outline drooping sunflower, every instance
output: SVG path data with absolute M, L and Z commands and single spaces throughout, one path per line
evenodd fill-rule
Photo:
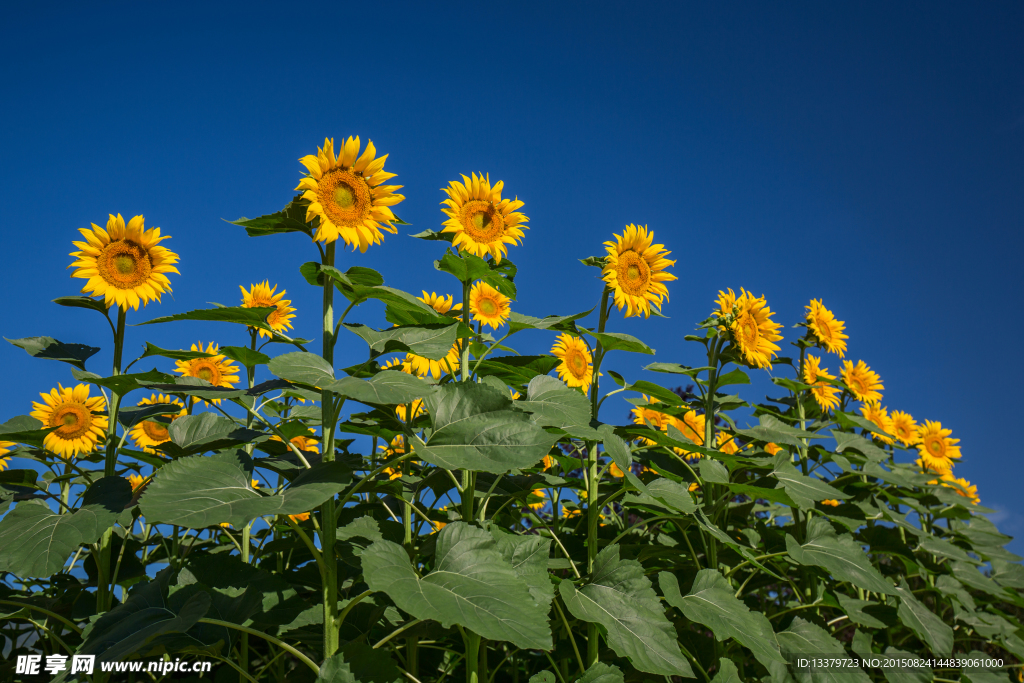
M 844 334 L 845 323 L 836 319 L 833 313 L 822 305 L 821 300 L 812 300 L 807 307 L 806 320 L 808 327 L 817 339 L 820 345 L 830 352 L 838 354 L 840 358 L 844 357 L 848 335 Z
M 973 504 L 980 504 L 980 499 L 977 492 L 977 486 L 972 484 L 964 478 L 953 477 L 952 472 L 948 472 L 941 475 L 943 485 L 954 490 L 958 494 L 969 499 Z
M 350 137 L 342 144 L 339 155 L 335 155 L 333 138 L 325 140 L 323 148 L 319 149 L 317 155 L 307 155 L 299 160 L 310 172 L 295 189 L 303 191 L 302 197 L 310 202 L 307 208 L 306 222 L 319 218 L 314 239 L 326 243 L 334 242 L 340 238 L 348 245 L 365 252 L 370 244 L 379 244 L 383 240 L 382 229 L 395 235 L 397 228 L 391 223 L 397 219 L 390 208 L 404 200 L 404 196 L 394 192 L 403 186 L 381 184 L 396 175 L 382 170 L 388 155 L 377 158 L 373 142 L 369 141 L 363 154 L 359 155 L 361 143 L 358 137 Z
M 103 438 L 108 425 L 108 416 L 99 414 L 106 409 L 106 401 L 102 396 L 90 397 L 90 384 L 80 384 L 72 388 L 65 388 L 61 385 L 47 393 L 40 393 L 44 403 L 32 403 L 34 410 L 29 414 L 44 423 L 44 428 L 57 427 L 44 437 L 44 447 L 49 450 L 68 460 L 82 453 L 91 452 Z
M 176 366 L 175 371 L 184 376 L 194 377 L 209 381 L 213 386 L 232 388 L 239 380 L 239 368 L 219 352 L 219 346 L 211 341 L 204 350 L 202 342 L 191 345 L 191 350 L 211 354 L 209 357 L 205 357 L 175 361 Z M 215 399 L 211 402 L 219 405 L 222 399 Z
M 959 439 L 950 438 L 952 430 L 943 428 L 941 422 L 927 420 L 918 429 L 919 442 L 917 446 L 920 456 L 920 463 L 924 469 L 938 473 L 951 472 L 956 460 L 961 458 Z
M 155 446 L 165 443 L 170 440 L 167 424 L 151 419 L 135 423 L 130 430 L 130 435 L 137 446 L 147 453 L 156 453 Z M 144 398 L 136 405 L 141 406 L 165 404 L 179 406 L 181 410 L 176 414 L 169 416 L 172 421 L 186 414 L 185 405 L 179 400 L 171 396 L 160 394 L 153 394 L 148 398 Z
M 273 308 L 277 309 L 268 316 L 267 322 L 273 331 L 281 333 L 292 328 L 291 320 L 295 317 L 294 313 L 296 309 L 291 306 L 291 301 L 283 299 L 286 290 L 276 293 L 277 285 L 271 288 L 267 279 L 263 283 L 251 284 L 250 291 L 240 286 L 243 299 L 242 308 Z M 264 329 L 259 329 L 259 336 L 270 338 L 272 334 Z
M 893 411 L 891 415 L 892 425 L 892 432 L 898 441 L 908 447 L 916 444 L 918 439 L 918 426 L 915 420 L 910 414 L 900 411 Z
M 728 434 L 723 431 L 718 431 L 716 439 L 718 450 L 727 454 L 735 454 L 739 452 L 739 446 L 734 435 Z
M 441 210 L 448 218 L 444 223 L 445 227 L 441 232 L 454 234 L 453 245 L 458 249 L 483 258 L 489 253 L 497 264 L 507 255 L 507 246 L 521 243 L 529 218 L 517 211 L 525 204 L 518 200 L 501 199 L 503 181 L 498 181 L 492 186 L 488 175 L 479 175 L 472 173 L 470 178 L 462 174 L 463 182 L 451 181 L 448 187 L 442 189 L 449 197 L 440 203 L 446 207 Z
M 489 326 L 493 329 L 497 329 L 508 319 L 510 312 L 510 299 L 485 282 L 477 282 L 472 287 L 469 299 L 470 312 L 473 320 Z
M 556 369 L 560 378 L 570 387 L 581 387 L 584 393 L 587 394 L 593 379 L 592 357 L 589 348 L 583 339 L 567 333 L 561 333 L 557 338 L 551 350 L 552 354 L 561 361 Z
M 721 315 L 735 314 L 728 328 L 732 339 L 746 363 L 757 368 L 772 368 L 771 360 L 781 348 L 773 342 L 783 339 L 778 332 L 782 325 L 771 320 L 772 313 L 764 297 L 756 297 L 742 288 L 738 298 L 730 288 L 727 294 L 721 291 L 718 301 Z
M 446 314 L 452 311 L 461 311 L 462 307 L 462 303 L 453 303 L 453 295 L 439 295 L 433 292 L 429 294 L 423 289 L 423 296 L 417 298 L 431 307 L 437 312 L 441 314 Z
M 422 378 L 429 375 L 438 380 L 446 374 L 454 374 L 459 370 L 461 361 L 458 343 L 456 343 L 441 361 L 426 358 L 410 352 L 406 354 L 403 364 L 409 367 L 410 373 Z
M 865 402 L 881 401 L 882 397 L 881 391 L 884 387 L 881 382 L 879 375 L 870 369 L 861 359 L 855 364 L 846 359 L 841 372 L 843 381 L 857 400 Z
M 319 445 L 315 438 L 308 436 L 298 435 L 289 439 L 289 442 L 301 451 L 308 452 L 319 453 Z M 282 442 L 281 438 L 277 436 L 272 436 L 270 440 L 275 441 Z
M 130 307 L 137 311 L 141 301 L 144 306 L 151 300 L 160 301 L 162 294 L 172 291 L 167 274 L 179 272 L 173 264 L 178 262 L 178 255 L 159 245 L 168 236 L 161 236 L 159 227 L 145 230 L 143 216 L 134 216 L 126 226 L 122 215 L 110 215 L 105 230 L 94 223 L 91 229 L 79 229 L 86 242 L 72 242 L 80 250 L 69 254 L 77 259 L 69 267 L 74 268 L 72 277 L 88 279 L 81 292 L 89 295 L 102 296 L 108 308 L 115 304 L 126 311 Z
M 673 424 L 685 437 L 698 446 L 704 446 L 704 441 L 706 426 L 706 418 L 704 414 L 689 409 L 681 418 L 673 418 Z M 689 460 L 695 460 L 700 458 L 702 454 L 698 452 L 677 447 L 673 449 L 677 454 Z
M 615 241 L 604 242 L 607 254 L 606 263 L 602 270 L 603 280 L 613 292 L 614 302 L 619 311 L 626 307 L 625 317 L 650 316 L 652 304 L 659 312 L 663 302 L 668 300 L 668 291 L 664 282 L 676 280 L 676 276 L 666 271 L 667 267 L 674 265 L 676 261 L 665 258 L 671 253 L 660 244 L 653 244 L 653 232 L 648 231 L 647 227 L 629 224 L 622 235 L 614 235 Z
M 881 430 L 889 434 L 893 434 L 894 430 L 891 417 L 889 415 L 887 409 L 883 407 L 876 401 L 866 403 L 860 407 L 861 414 L 869 421 L 876 425 Z M 893 438 L 879 434 L 873 433 L 874 437 L 887 444 L 893 444 Z
M 839 406 L 840 401 L 839 397 L 840 389 L 821 380 L 836 380 L 835 376 L 830 375 L 826 369 L 820 367 L 820 359 L 808 353 L 805 360 L 803 376 L 803 382 L 811 386 L 811 392 L 822 411 L 826 413 Z
M 290 519 L 297 524 L 309 520 L 310 516 L 310 512 L 306 512 L 294 515 L 289 515 Z

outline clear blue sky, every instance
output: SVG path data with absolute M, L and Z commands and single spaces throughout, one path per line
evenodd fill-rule
M 628 222 L 648 224 L 678 259 L 666 320 L 614 320 L 612 329 L 636 334 L 657 348 L 659 360 L 699 364 L 679 339 L 708 314 L 718 288 L 743 286 L 765 296 L 789 329 L 811 297 L 820 297 L 849 326 L 851 358 L 865 360 L 884 378 L 886 406 L 944 422 L 962 441 L 964 459 L 955 472 L 972 480 L 1006 532 L 1024 535 L 1023 462 L 1015 444 L 1024 409 L 1022 397 L 1021 234 L 1024 223 L 1024 7 L 1019 2 L 819 3 L 787 4 L 601 3 L 337 4 L 208 3 L 22 4 L 8 9 L 0 33 L 4 102 L 0 110 L 0 243 L 8 298 L 0 332 L 8 338 L 41 335 L 104 347 L 89 369 L 109 370 L 109 330 L 92 312 L 61 309 L 48 301 L 79 290 L 66 269 L 76 230 L 118 212 L 162 227 L 182 259 L 173 294 L 128 322 L 239 299 L 238 285 L 269 279 L 286 287 L 298 310 L 298 335 L 314 336 L 319 301 L 298 274 L 298 264 L 315 258 L 315 249 L 299 236 L 253 239 L 221 220 L 277 211 L 289 198 L 303 170 L 297 161 L 329 136 L 361 135 L 386 154 L 407 199 L 396 211 L 417 230 L 440 227 L 440 188 L 460 173 L 488 172 L 526 203 L 531 229 L 511 255 L 521 270 L 517 310 L 534 315 L 590 309 L 600 290 L 595 271 L 577 263 Z M 374 266 L 399 289 L 451 290 L 450 280 L 430 267 L 441 247 L 398 235 L 364 255 L 345 253 L 339 264 Z M 30 359 L 19 349 L 3 344 L 0 355 L 5 381 L 0 418 L 27 413 L 38 392 L 71 380 L 67 365 Z M 241 344 L 241 328 L 187 323 L 130 330 L 127 357 L 147 339 L 179 349 L 198 339 Z M 538 333 L 515 344 L 524 352 L 548 347 L 550 337 Z M 620 357 L 613 366 L 636 379 L 644 359 Z M 379 308 L 368 307 L 353 319 L 383 326 Z M 339 350 L 363 358 L 364 348 L 353 336 Z M 626 406 L 614 407 L 603 419 L 622 422 Z

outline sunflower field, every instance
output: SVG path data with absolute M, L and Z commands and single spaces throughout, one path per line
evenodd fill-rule
M 601 369 L 609 354 L 655 354 L 641 339 L 614 330 L 621 318 L 661 316 L 676 278 L 670 252 L 646 226 L 626 225 L 581 261 L 599 276 L 592 310 L 536 317 L 517 311 L 515 248 L 529 237 L 524 204 L 487 175 L 466 175 L 444 187 L 443 222 L 414 236 L 437 248 L 433 268 L 452 276 L 450 292 L 413 294 L 389 287 L 383 274 L 357 264 L 404 224 L 392 210 L 404 199 L 373 144 L 350 138 L 305 157 L 296 195 L 279 213 L 234 222 L 252 239 L 308 241 L 312 261 L 296 265 L 309 285 L 322 290 L 322 315 L 299 318 L 283 290 L 268 281 L 242 286 L 240 304 L 158 316 L 146 315 L 181 278 L 162 229 L 114 214 L 73 241 L 71 276 L 85 286 L 56 304 L 96 311 L 95 324 L 111 329 L 112 368 L 86 367 L 98 349 L 45 336 L 8 340 L 36 359 L 68 363 L 70 378 L 0 425 L 0 632 L 5 680 L 189 680 L 354 683 L 703 681 L 953 683 L 1021 682 L 1024 569 L 980 504 L 976 488 L 954 474 L 961 446 L 944 425 L 883 406 L 883 381 L 863 360 L 848 360 L 846 326 L 817 298 L 791 316 L 788 336 L 764 297 L 723 285 L 705 320 L 681 326 L 678 340 L 707 360 L 697 368 L 649 357 L 645 369 L 665 378 L 660 384 Z M 222 335 L 179 350 L 148 342 L 138 359 L 123 354 L 127 320 L 147 331 L 182 321 L 219 322 Z M 107 674 L 101 663 L 161 659 L 168 662 L 214 661 L 210 673 Z M 521 355 L 512 337 L 523 331 L 549 336 L 550 354 Z M 770 371 L 771 399 L 740 394 L 753 373 Z M 364 339 L 366 355 L 335 357 L 339 334 Z M 386 319 L 357 321 L 361 303 L 382 302 Z M 38 673 L 15 670 L 15 659 L 30 654 L 44 664 Z M 72 670 L 74 655 L 93 655 L 96 670 Z M 904 666 L 865 665 L 870 658 L 905 661 Z M 807 659 L 827 658 L 833 668 L 804 665 Z

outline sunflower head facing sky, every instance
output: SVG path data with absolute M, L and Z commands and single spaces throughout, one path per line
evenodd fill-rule
M 585 341 L 579 337 L 561 332 L 551 350 L 552 354 L 561 361 L 556 369 L 560 378 L 570 387 L 581 387 L 584 393 L 588 393 L 593 377 L 592 355 Z
M 884 387 L 878 374 L 873 371 L 861 359 L 855 363 L 845 360 L 841 373 L 843 381 L 847 386 L 855 399 L 865 402 L 881 401 Z
M 182 375 L 206 380 L 216 387 L 232 388 L 239 380 L 239 368 L 219 352 L 219 346 L 211 341 L 204 350 L 202 342 L 191 345 L 191 350 L 211 354 L 207 357 L 175 361 L 176 366 L 175 371 Z M 222 399 L 213 399 L 213 404 L 219 404 Z
M 77 259 L 69 267 L 74 269 L 71 277 L 88 279 L 81 292 L 91 296 L 101 296 L 108 308 L 115 304 L 125 311 L 130 307 L 137 311 L 140 304 L 146 305 L 151 299 L 159 302 L 163 293 L 172 291 L 167 273 L 179 273 L 174 264 L 178 262 L 178 255 L 159 245 L 168 236 L 161 236 L 159 227 L 145 229 L 143 215 L 135 216 L 126 225 L 122 215 L 110 215 L 105 229 L 93 223 L 91 229 L 78 229 L 86 241 L 72 243 L 80 250 L 69 254 Z
M 167 424 L 151 419 L 136 422 L 130 429 L 130 435 L 137 446 L 147 453 L 156 453 L 155 446 L 168 442 L 170 438 Z M 183 404 L 176 397 L 160 394 L 153 394 L 148 398 L 144 398 L 136 405 L 141 406 L 166 404 L 180 407 L 180 412 L 169 417 L 173 421 L 186 414 L 186 410 Z
M 268 281 L 266 279 L 263 283 L 253 284 L 248 291 L 241 285 L 243 308 L 276 308 L 267 318 L 267 323 L 274 332 L 282 333 L 293 328 L 291 321 L 294 317 L 295 308 L 291 307 L 291 301 L 283 299 L 286 289 L 276 293 L 277 285 L 271 288 Z M 263 328 L 258 330 L 260 336 L 270 338 L 272 334 Z
M 327 139 L 316 155 L 307 155 L 299 160 L 309 171 L 295 189 L 303 191 L 301 197 L 309 202 L 306 215 L 307 222 L 319 219 L 314 237 L 317 241 L 329 243 L 342 239 L 347 245 L 365 252 L 369 245 L 382 243 L 382 230 L 395 234 L 397 230 L 392 223 L 396 218 L 390 207 L 404 201 L 404 196 L 394 192 L 403 186 L 382 184 L 396 175 L 382 170 L 388 155 L 377 157 L 373 142 L 369 141 L 363 153 L 359 154 L 361 144 L 358 137 L 349 137 L 335 155 L 333 138 Z
M 811 393 L 821 409 L 825 414 L 838 407 L 840 403 L 839 395 L 840 391 L 837 387 L 828 384 L 822 380 L 836 380 L 835 376 L 830 375 L 827 370 L 820 367 L 820 359 L 808 353 L 805 359 L 802 379 L 804 383 L 811 386 Z
M 740 354 L 747 364 L 754 367 L 772 369 L 771 361 L 781 348 L 775 343 L 783 338 L 778 332 L 782 325 L 771 320 L 772 313 L 764 297 L 756 297 L 742 288 L 740 296 L 736 296 L 731 287 L 727 293 L 720 291 L 716 302 L 719 306 L 718 316 L 729 318 L 728 331 Z
M 30 415 L 44 423 L 44 428 L 57 428 L 44 436 L 44 447 L 68 461 L 79 454 L 93 451 L 103 438 L 108 425 L 108 416 L 100 414 L 106 407 L 106 401 L 102 396 L 90 397 L 90 384 L 80 384 L 72 388 L 65 388 L 61 385 L 47 393 L 40 394 L 44 403 L 33 402 L 33 410 Z
M 812 300 L 807 307 L 806 320 L 808 328 L 813 334 L 821 347 L 825 348 L 828 352 L 835 353 L 843 359 L 847 347 L 846 342 L 849 336 L 844 333 L 845 323 L 836 319 L 833 313 L 822 305 L 821 300 Z
M 918 436 L 919 442 L 917 446 L 920 455 L 919 462 L 923 469 L 941 474 L 951 471 L 956 461 L 961 458 L 959 439 L 950 438 L 952 430 L 943 428 L 941 422 L 927 420 L 918 429 Z
M 462 174 L 463 182 L 451 181 L 448 187 L 442 189 L 448 196 L 441 204 L 445 207 L 441 211 L 447 216 L 442 233 L 453 233 L 453 246 L 462 251 L 470 253 L 482 258 L 490 254 L 497 264 L 507 255 L 507 246 L 521 243 L 529 218 L 517 211 L 525 204 L 519 200 L 502 199 L 503 181 L 498 181 L 492 186 L 488 175 L 479 175 L 472 173 L 470 178 Z
M 489 326 L 493 329 L 498 329 L 510 316 L 510 299 L 485 282 L 479 281 L 472 286 L 469 299 L 470 312 L 473 320 Z
M 665 282 L 676 280 L 676 276 L 666 271 L 668 267 L 674 265 L 676 261 L 665 258 L 671 253 L 660 244 L 653 244 L 653 233 L 644 226 L 629 224 L 622 235 L 614 235 L 615 241 L 604 242 L 607 254 L 606 263 L 602 270 L 602 278 L 613 293 L 613 300 L 619 311 L 626 309 L 625 317 L 650 316 L 652 306 L 660 312 L 661 304 L 668 299 L 668 291 Z

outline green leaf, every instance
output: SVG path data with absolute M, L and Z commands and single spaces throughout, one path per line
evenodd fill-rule
M 658 372 L 673 374 L 682 374 L 690 377 L 696 380 L 699 373 L 714 369 L 710 367 L 691 367 L 675 363 L 657 362 L 648 365 L 643 368 L 644 370 Z
M 697 463 L 701 478 L 706 482 L 728 484 L 729 482 L 729 473 L 725 466 L 719 461 L 708 458 L 703 458 Z
M 434 392 L 434 387 L 418 377 L 397 370 L 386 370 L 378 373 L 368 380 L 364 380 L 354 377 L 345 377 L 325 384 L 321 387 L 361 403 L 384 405 L 409 404 Z
M 529 680 L 529 683 L 556 683 L 557 680 L 554 674 L 545 670 L 533 675 Z
M 516 402 L 516 407 L 532 414 L 535 422 L 541 426 L 563 427 L 574 425 L 588 425 L 591 418 L 590 402 L 584 394 L 567 386 L 559 379 L 546 375 L 541 375 L 532 379 L 527 388 L 527 400 Z
M 237 346 L 220 346 L 219 353 L 230 359 L 237 361 L 247 368 L 253 368 L 258 365 L 268 364 L 271 359 L 264 354 L 247 347 Z
M 603 626 L 609 645 L 619 657 L 628 657 L 635 668 L 651 674 L 694 676 L 689 664 L 680 651 L 675 630 L 665 615 L 659 600 L 644 572 L 643 567 L 637 561 L 619 559 L 619 546 L 613 545 L 602 549 L 595 559 L 594 567 L 588 582 L 578 589 L 568 580 L 563 580 L 559 586 L 561 596 L 570 613 L 578 619 Z
M 122 396 L 130 392 L 141 388 L 145 388 L 154 383 L 175 383 L 177 378 L 154 369 L 147 372 L 116 375 L 109 377 L 98 377 L 90 373 L 82 373 L 73 371 L 77 379 L 103 387 Z
M 514 469 L 532 466 L 541 460 L 559 437 L 548 433 L 525 414 L 512 409 L 512 402 L 508 394 L 481 383 L 459 383 L 444 385 L 424 400 L 433 422 L 433 431 L 426 444 L 419 451 L 424 461 L 448 469 L 473 469 L 498 474 Z
M 878 463 L 888 459 L 888 454 L 883 450 L 864 437 L 856 434 L 831 429 L 831 433 L 837 443 L 836 453 L 841 453 L 846 450 L 851 448 L 873 461 Z
M 336 654 L 327 659 L 321 667 L 319 675 L 315 683 L 404 683 L 406 679 L 386 650 L 374 649 L 365 643 L 358 641 L 350 641 Z
M 271 359 L 268 366 L 269 371 L 278 377 L 293 382 L 318 387 L 335 380 L 333 367 L 321 357 L 312 353 L 299 351 L 284 354 Z
M 1002 599 L 1009 599 L 1008 593 L 995 582 L 991 579 L 981 574 L 975 566 L 966 562 L 958 561 L 953 561 L 949 565 L 955 578 L 965 585 L 993 596 Z
M 273 332 L 266 320 L 269 315 L 277 310 L 276 307 L 256 307 L 252 308 L 240 307 L 219 307 L 210 309 L 200 309 L 168 316 L 164 316 L 140 323 L 135 325 L 144 325 L 188 320 L 195 321 L 203 321 L 226 322 L 244 325 Z
M 749 649 L 766 668 L 771 666 L 772 662 L 785 663 L 770 623 L 764 614 L 751 610 L 734 595 L 735 591 L 724 576 L 712 568 L 698 571 L 688 596 L 682 597 L 675 575 L 662 571 L 657 578 L 666 602 L 682 612 L 689 620 L 706 626 L 711 629 L 720 642 L 734 639 Z
M 893 438 L 893 435 L 886 432 L 872 422 L 861 416 L 851 413 L 836 411 L 835 416 L 836 421 L 842 426 L 850 429 L 858 427 L 877 434 Z
M 743 683 L 739 675 L 736 665 L 729 659 L 722 657 L 719 660 L 719 669 L 710 683 Z
M 0 424 L 0 440 L 26 444 L 42 448 L 45 435 L 57 428 L 48 428 L 40 421 L 28 415 L 22 415 L 11 418 L 7 422 Z
M 625 389 L 631 391 L 636 391 L 648 395 L 669 406 L 677 406 L 683 403 L 682 397 L 670 390 L 654 383 L 642 380 L 631 384 L 627 382 L 617 373 L 613 371 L 607 371 L 613 380 Z
M 954 637 L 952 629 L 938 616 L 933 613 L 922 603 L 915 598 L 905 580 L 901 580 L 897 591 L 900 601 L 898 609 L 898 615 L 903 624 L 910 628 L 930 649 L 932 654 L 936 656 L 946 656 L 952 653 Z
M 56 304 L 67 307 L 88 309 L 96 311 L 106 316 L 108 309 L 103 298 L 97 299 L 85 296 L 66 296 L 51 300 Z
M 172 442 L 186 451 L 198 452 L 204 450 L 218 450 L 234 444 L 250 442 L 257 437 L 264 436 L 261 432 L 254 431 L 240 426 L 232 420 L 213 413 L 201 413 L 197 415 L 186 415 L 176 420 L 168 426 L 168 433 Z
M 736 428 L 736 433 L 751 439 L 764 442 L 772 442 L 778 444 L 787 444 L 799 448 L 805 446 L 801 439 L 817 439 L 826 438 L 819 434 L 798 429 L 785 424 L 772 415 L 766 414 L 760 416 L 760 425 L 745 429 Z
M 878 603 L 849 597 L 841 593 L 835 593 L 838 599 L 844 612 L 852 622 L 869 628 L 886 629 L 889 625 L 879 619 L 864 611 L 865 607 L 877 606 Z
M 406 351 L 433 360 L 441 360 L 446 357 L 459 337 L 460 323 L 417 326 L 400 326 L 379 331 L 361 324 L 344 324 L 345 328 L 364 339 L 373 351 L 380 354 L 394 352 Z
M 500 264 L 493 261 L 487 261 L 470 253 L 463 253 L 459 256 L 450 250 L 443 255 L 441 259 L 434 262 L 435 268 L 443 272 L 447 272 L 453 275 L 462 282 L 471 282 L 475 280 L 483 280 L 506 296 L 515 299 L 516 295 L 516 288 L 513 281 L 517 269 L 505 258 Z
M 688 514 L 693 513 L 696 509 L 696 504 L 686 486 L 665 478 L 657 478 L 646 485 L 647 493 L 670 508 Z
M 887 667 L 881 670 L 888 683 L 932 683 L 934 674 L 933 669 L 926 667 L 915 668 L 911 667 L 898 668 Z M 886 658 L 913 660 L 922 658 L 921 655 L 912 653 L 889 646 L 884 653 Z M 1002 681 L 998 683 L 1006 683 Z
M 4 339 L 13 345 L 23 349 L 32 357 L 57 360 L 68 363 L 80 369 L 85 371 L 85 362 L 101 349 L 81 344 L 64 343 L 50 337 L 41 336 L 10 340 L 5 337 Z
M 892 584 L 881 576 L 871 563 L 869 557 L 858 543 L 848 534 L 837 536 L 831 524 L 820 517 L 814 517 L 808 520 L 806 541 L 802 546 L 789 534 L 786 538 L 786 547 L 790 557 L 797 563 L 822 567 L 839 580 L 849 582 L 853 585 L 875 592 L 896 595 L 896 590 Z
M 496 548 L 506 562 L 511 565 L 517 576 L 526 582 L 529 590 L 535 601 L 546 609 L 550 609 L 550 604 L 554 597 L 554 589 L 547 570 L 551 544 L 551 540 L 538 536 L 526 536 L 507 533 L 492 525 L 490 532 L 496 543 Z
M 822 628 L 797 616 L 788 628 L 775 634 L 782 653 L 791 662 L 798 656 L 814 654 L 847 661 L 850 659 L 843 645 Z M 870 678 L 857 666 L 846 666 L 834 668 L 823 668 L 812 671 L 807 669 L 794 669 L 793 674 L 800 683 L 870 683 Z M 772 665 L 773 680 L 779 680 L 780 665 Z
M 526 384 L 536 377 L 542 375 L 546 375 L 560 363 L 559 359 L 553 356 L 500 356 L 479 361 L 476 367 L 479 375 L 484 376 L 494 376 L 506 384 L 519 386 Z
M 784 488 L 789 497 L 801 507 L 808 508 L 814 508 L 817 501 L 832 499 L 846 499 L 852 496 L 834 488 L 822 480 L 802 474 L 788 461 L 790 456 L 785 453 L 779 453 L 775 459 L 775 466 L 772 474 Z
M 310 226 L 305 222 L 307 201 L 301 199 L 301 195 L 297 195 L 281 211 L 251 219 L 243 217 L 229 222 L 244 227 L 248 236 L 256 237 L 295 232 L 301 232 L 313 238 L 313 234 Z
M 438 534 L 433 571 L 422 578 L 418 577 L 405 550 L 398 544 L 388 541 L 375 541 L 360 556 L 364 579 L 371 590 L 385 592 L 400 609 L 419 619 L 430 619 L 440 622 L 444 629 L 456 623 L 490 640 L 513 642 L 517 647 L 549 650 L 553 647 L 546 609 L 533 598 L 526 583 L 502 557 L 492 536 L 484 531 L 461 522 L 447 524 Z
M 749 376 L 742 370 L 738 368 L 724 374 L 717 378 L 716 385 L 719 388 L 731 385 L 746 384 L 750 384 Z
M 155 356 L 168 358 L 178 360 L 187 360 L 199 358 L 211 357 L 215 354 L 210 354 L 203 351 L 181 350 L 169 350 L 158 347 L 146 341 L 146 347 L 144 352 L 139 358 Z
M 637 338 L 627 334 L 619 333 L 600 333 L 587 331 L 587 334 L 591 336 L 601 343 L 602 347 L 606 351 L 620 350 L 630 352 L 654 355 L 655 351 Z
M 587 317 L 594 310 L 593 308 L 587 311 L 568 316 L 547 316 L 543 318 L 538 318 L 511 311 L 508 322 L 511 335 L 523 330 L 532 329 L 540 330 L 555 329 L 561 331 L 572 331 L 574 327 L 570 324 L 577 320 Z
M 594 662 L 587 670 L 584 674 L 576 683 L 624 683 L 625 680 L 622 671 L 616 666 L 598 662 Z
M 418 233 L 410 235 L 411 237 L 430 241 L 445 241 L 449 243 L 452 243 L 454 237 L 454 233 L 448 233 L 436 231 L 428 229 Z

